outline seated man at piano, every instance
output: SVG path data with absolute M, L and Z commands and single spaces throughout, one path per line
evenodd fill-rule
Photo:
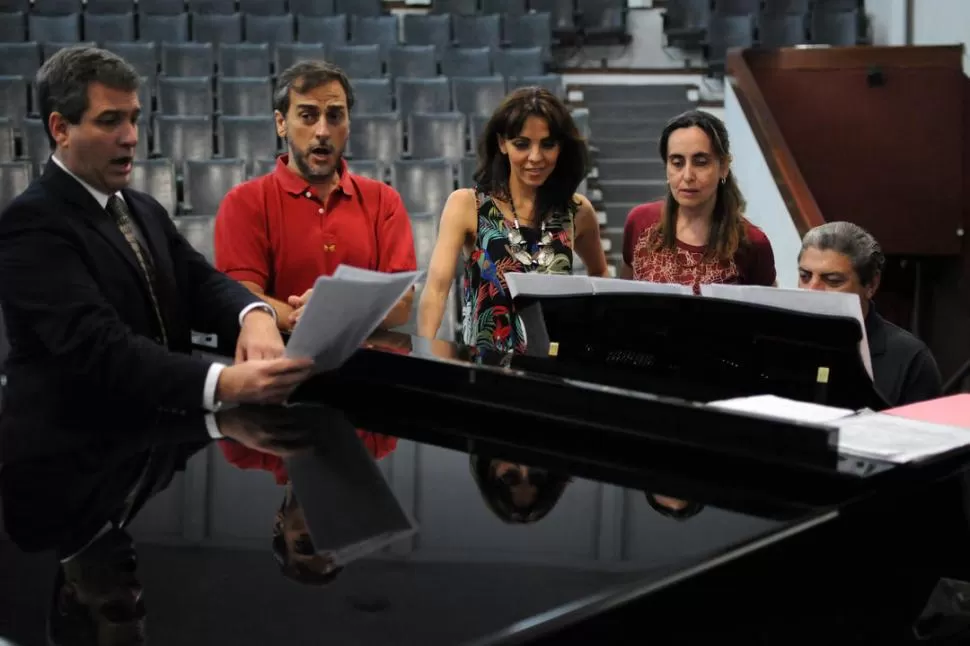
M 842 221 L 827 223 L 810 230 L 803 239 L 798 259 L 799 287 L 805 289 L 848 292 L 859 294 L 872 361 L 873 376 L 876 388 L 892 407 L 939 397 L 942 393 L 941 377 L 936 363 L 928 347 L 912 334 L 882 318 L 875 309 L 873 298 L 879 286 L 885 261 L 880 245 L 870 233 L 855 224 Z

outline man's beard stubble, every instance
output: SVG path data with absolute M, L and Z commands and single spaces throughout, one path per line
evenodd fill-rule
M 293 145 L 289 145 L 289 151 L 291 156 L 300 172 L 309 183 L 320 183 L 332 179 L 337 170 L 340 166 L 343 158 L 343 150 L 335 150 L 332 145 L 328 143 L 323 145 L 316 144 L 304 151 L 298 151 Z M 333 155 L 333 164 L 327 167 L 325 172 L 320 172 L 312 167 L 309 161 L 309 157 L 312 151 L 318 148 L 323 148 Z

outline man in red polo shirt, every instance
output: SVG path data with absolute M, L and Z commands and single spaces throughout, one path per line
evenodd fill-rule
M 280 75 L 274 103 L 277 132 L 287 142 L 288 152 L 279 158 L 273 173 L 239 184 L 222 200 L 216 220 L 214 242 L 217 268 L 243 284 L 275 308 L 280 329 L 290 332 L 313 284 L 320 275 L 331 275 L 340 264 L 384 272 L 399 272 L 417 269 L 410 221 L 399 194 L 387 184 L 349 173 L 343 154 L 348 136 L 354 97 L 348 78 L 339 68 L 326 62 L 302 62 L 295 64 Z M 388 329 L 408 322 L 413 295 L 409 293 L 388 316 L 381 326 Z

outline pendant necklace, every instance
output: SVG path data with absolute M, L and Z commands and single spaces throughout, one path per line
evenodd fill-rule
M 546 218 L 541 218 L 539 243 L 535 252 L 531 253 L 524 248 L 525 239 L 520 229 L 520 225 L 513 199 L 510 194 L 509 201 L 513 217 L 513 230 L 508 233 L 508 239 L 512 246 L 512 255 L 522 264 L 532 268 L 544 267 L 552 263 L 554 256 L 551 246 L 552 238 L 546 227 Z

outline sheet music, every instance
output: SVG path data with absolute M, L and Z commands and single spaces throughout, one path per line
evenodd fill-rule
M 520 295 L 541 296 L 562 296 L 593 295 L 593 289 L 588 277 L 579 275 L 558 275 L 512 272 L 506 272 L 505 279 L 510 295 L 513 299 Z
M 837 424 L 840 433 L 839 446 L 843 452 L 900 463 L 914 462 L 970 444 L 970 430 L 957 427 L 919 421 L 882 413 L 870 413 L 842 419 Z
M 286 356 L 313 358 L 319 371 L 333 370 L 343 364 L 378 326 L 424 273 L 420 271 L 395 273 L 376 272 L 340 265 L 333 276 L 320 276 L 315 283 L 312 294 L 306 305 L 302 316 L 286 346 Z
M 674 283 L 661 283 L 646 281 L 599 277 L 587 277 L 592 285 L 595 294 L 658 294 L 694 296 L 691 286 Z
M 603 294 L 660 294 L 693 295 L 692 288 L 684 285 L 622 279 L 576 275 L 556 275 L 510 272 L 505 275 L 510 294 L 513 299 L 520 295 L 537 296 L 581 296 Z
M 853 410 L 794 400 L 773 395 L 757 395 L 710 402 L 709 406 L 730 410 L 758 414 L 793 421 L 824 424 L 853 415 Z
M 859 297 L 855 294 L 763 286 L 712 284 L 701 285 L 701 296 L 776 307 L 792 311 L 855 318 L 859 323 L 863 335 L 859 345 L 860 357 L 871 380 L 873 373 L 868 340 Z
M 761 395 L 710 402 L 708 406 L 740 412 L 751 413 L 797 422 L 820 424 L 837 427 L 839 434 L 839 451 L 854 455 L 900 463 L 916 461 L 970 444 L 970 429 L 909 419 L 886 413 L 865 412 L 858 414 L 851 410 L 788 399 L 771 395 Z

